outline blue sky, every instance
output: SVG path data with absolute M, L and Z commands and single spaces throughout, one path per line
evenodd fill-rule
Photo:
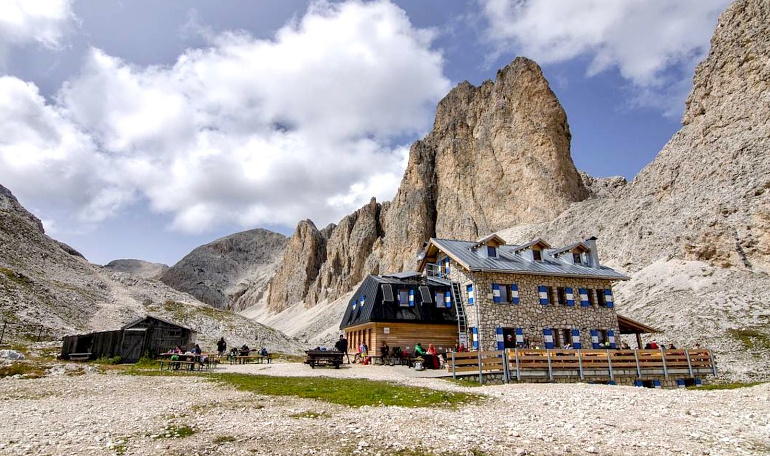
M 695 65 L 704 57 L 719 13 L 728 5 L 725 0 L 530 1 L 480 0 L 473 2 L 422 1 L 418 2 L 198 1 L 177 2 L 96 0 L 0 0 L 0 183 L 12 190 L 25 206 L 43 220 L 49 234 L 75 247 L 93 262 L 102 264 L 117 258 L 136 258 L 173 264 L 194 247 L 239 230 L 263 227 L 290 235 L 299 220 L 309 218 L 322 227 L 361 206 L 373 195 L 381 201 L 391 199 L 401 178 L 409 145 L 429 131 L 437 101 L 463 79 L 478 85 L 520 54 L 538 61 L 567 113 L 573 138 L 571 154 L 578 168 L 596 177 L 620 175 L 632 180 L 677 130 Z

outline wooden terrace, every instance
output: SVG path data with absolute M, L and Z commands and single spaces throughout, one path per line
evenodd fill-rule
M 508 349 L 507 350 L 455 353 L 447 353 L 447 369 L 454 377 L 466 375 L 502 375 L 504 381 L 538 382 L 573 381 L 589 381 L 613 384 L 620 381 L 641 386 L 645 382 L 658 386 L 661 380 L 675 379 L 680 387 L 688 383 L 700 383 L 700 379 L 710 375 L 717 376 L 717 370 L 712 351 L 702 349 L 692 350 L 561 350 Z

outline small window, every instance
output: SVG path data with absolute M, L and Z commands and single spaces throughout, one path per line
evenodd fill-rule
M 596 301 L 594 293 L 594 290 L 589 289 L 588 291 L 587 289 L 587 294 L 590 306 L 592 306 L 596 305 Z
M 595 292 L 597 300 L 597 305 L 600 307 L 606 307 L 606 302 L 604 289 L 596 289 Z
M 398 293 L 399 299 L 399 306 L 404 307 L 409 307 L 409 301 L 408 290 L 406 289 L 399 289 Z
M 444 292 L 438 291 L 436 291 L 434 295 L 435 299 L 435 304 L 436 308 L 445 308 L 446 305 L 444 300 L 445 300 Z
M 577 265 L 582 265 L 582 255 L 579 253 L 573 253 L 572 255 L 573 259 L 573 263 Z
M 503 303 L 510 303 L 510 300 L 508 294 L 508 290 L 509 286 L 507 285 L 500 285 L 499 289 L 500 297 L 500 302 Z
M 537 249 L 533 249 L 532 251 L 533 255 L 533 259 L 536 261 L 542 261 L 542 255 L 541 251 Z
M 563 287 L 558 287 L 557 290 L 557 302 L 561 305 L 567 305 L 566 289 Z
M 497 252 L 496 247 L 492 246 L 487 246 L 487 251 L 489 259 L 490 258 L 496 258 L 497 256 Z

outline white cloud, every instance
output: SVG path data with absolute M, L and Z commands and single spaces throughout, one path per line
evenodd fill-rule
M 335 221 L 375 196 L 381 200 L 393 197 L 404 169 L 403 148 L 392 148 L 390 142 L 406 135 L 421 133 L 429 128 L 436 101 L 449 90 L 449 82 L 442 74 L 443 62 L 440 53 L 431 49 L 432 31 L 413 28 L 404 12 L 389 2 L 364 3 L 353 1 L 341 4 L 313 3 L 304 17 L 281 28 L 272 40 L 258 40 L 242 32 L 213 36 L 210 48 L 188 50 L 171 66 L 137 67 L 96 49 L 90 53 L 79 76 L 65 83 L 53 104 L 46 104 L 34 86 L 14 78 L 0 79 L 0 118 L 14 119 L 20 128 L 5 127 L 9 137 L 0 137 L 0 181 L 21 195 L 41 195 L 75 208 L 81 220 L 97 222 L 111 216 L 140 198 L 147 201 L 155 212 L 173 214 L 173 229 L 199 233 L 217 225 L 237 223 L 245 227 L 263 224 L 292 224 L 308 216 L 320 224 Z M 4 94 L 13 100 L 2 104 Z
M 495 44 L 498 53 L 513 49 L 543 64 L 565 61 L 584 56 L 591 59 L 586 72 L 590 76 L 614 68 L 634 86 L 648 90 L 653 105 L 663 104 L 662 99 L 672 96 L 683 97 L 681 79 L 691 80 L 693 67 L 706 55 L 719 12 L 724 10 L 730 0 L 588 0 L 582 1 L 564 0 L 542 1 L 516 0 L 480 0 L 489 24 L 488 39 Z M 677 110 L 682 110 L 681 100 L 677 99 Z M 636 98 L 636 104 L 644 104 L 644 99 Z
M 45 47 L 54 49 L 59 47 L 67 26 L 74 18 L 70 0 L 0 0 L 0 63 L 1 65 L 10 45 L 24 45 L 30 43 L 36 43 Z

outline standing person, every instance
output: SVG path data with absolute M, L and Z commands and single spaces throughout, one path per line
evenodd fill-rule
M 217 342 L 217 346 L 218 356 L 222 357 L 225 353 L 227 348 L 227 346 L 226 342 L 223 337 Z
M 348 352 L 348 342 L 344 335 L 340 335 L 340 339 L 335 343 L 335 347 L 339 352 L 344 353 L 347 358 L 348 364 L 351 364 Z

